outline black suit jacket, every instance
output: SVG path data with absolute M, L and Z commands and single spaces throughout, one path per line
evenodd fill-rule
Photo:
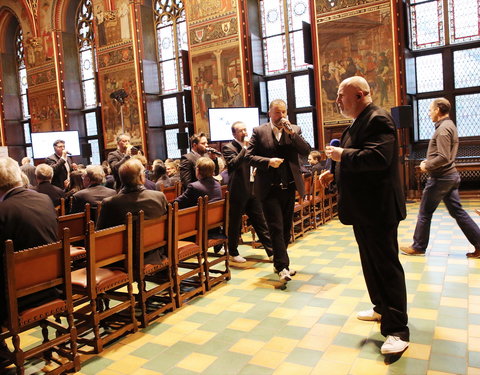
M 16 251 L 50 243 L 57 241 L 58 237 L 58 231 L 57 216 L 52 202 L 48 196 L 36 192 L 22 187 L 11 190 L 0 204 L 0 271 L 2 275 L 0 278 L 0 324 L 6 317 L 4 294 L 3 257 L 4 247 L 6 239 L 12 239 L 15 251 Z M 49 298 L 57 296 L 54 290 L 47 290 L 35 295 L 21 298 L 19 307 L 20 309 L 31 306 L 35 306 Z
M 184 193 L 175 199 L 180 209 L 190 207 L 197 205 L 198 198 L 206 195 L 209 199 L 209 202 L 216 201 L 222 199 L 221 186 L 213 177 L 208 177 L 189 184 L 186 189 Z
M 98 203 L 101 203 L 103 199 L 117 194 L 116 190 L 100 185 L 92 185 L 73 194 L 72 199 L 72 206 L 71 211 L 72 213 L 83 212 L 87 203 L 93 208 L 97 207 Z
M 39 193 L 40 193 L 48 195 L 53 203 L 54 207 L 60 205 L 60 199 L 65 197 L 65 193 L 64 190 L 54 185 L 47 181 L 42 181 L 44 182 L 40 182 L 37 186 L 31 188 Z
M 137 186 L 137 187 L 130 189 L 124 187 L 118 194 L 104 199 L 102 202 L 102 208 L 96 225 L 97 229 L 101 229 L 124 224 L 126 215 L 130 211 L 134 216 L 142 209 L 145 215 L 146 220 L 159 217 L 165 214 L 167 210 L 167 200 L 164 194 L 160 191 L 148 190 L 142 185 Z
M 195 166 L 197 161 L 201 156 L 190 151 L 189 153 L 182 155 L 180 165 L 180 178 L 182 185 L 183 190 L 186 190 L 188 184 L 197 181 Z M 214 159 L 215 168 L 214 175 L 218 175 L 219 171 L 218 159 Z M 204 156 L 208 156 L 206 153 Z
M 45 159 L 45 163 L 49 165 L 53 168 L 54 174 L 51 183 L 56 186 L 62 189 L 65 189 L 64 181 L 68 178 L 68 174 L 67 170 L 65 166 L 66 161 L 60 157 L 56 154 L 53 154 Z M 71 173 L 72 169 L 72 159 L 67 156 L 67 162 L 69 166 Z
M 261 200 L 269 194 L 273 182 L 274 168 L 270 168 L 268 165 L 270 158 L 279 157 L 270 123 L 266 123 L 258 127 L 254 128 L 247 151 L 246 157 L 252 166 L 257 167 L 255 178 L 254 187 L 255 195 Z M 280 140 L 280 144 L 287 146 L 287 154 L 283 163 L 287 163 L 291 170 L 294 180 L 296 188 L 301 195 L 304 196 L 304 186 L 299 163 L 299 155 L 308 155 L 310 151 L 310 145 L 302 138 L 300 126 L 292 125 L 295 134 L 289 135 L 284 132 Z
M 120 166 L 128 160 L 130 159 L 130 156 L 122 153 L 118 149 L 114 151 L 113 151 L 108 154 L 107 160 L 112 172 L 112 174 L 115 180 L 115 187 L 118 191 L 119 190 L 121 186 L 121 182 L 119 176 L 119 170 Z
M 249 199 L 252 193 L 252 187 L 250 181 L 250 166 L 246 157 L 246 148 L 242 147 L 237 141 L 233 141 L 226 144 L 222 147 L 222 154 L 227 164 L 229 180 L 228 181 L 228 188 L 231 200 L 241 200 L 245 201 Z
M 404 196 L 399 174 L 397 133 L 393 120 L 388 112 L 370 103 L 349 128 L 344 131 L 341 141 L 341 146 L 344 150 L 340 162 L 336 163 L 335 174 L 339 192 L 339 218 L 343 224 L 392 224 L 406 218 L 406 212 Z

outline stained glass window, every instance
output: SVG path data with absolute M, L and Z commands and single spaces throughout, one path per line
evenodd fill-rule
M 287 92 L 286 79 L 279 79 L 275 80 L 271 80 L 267 82 L 267 87 L 269 102 L 276 99 L 281 99 L 287 102 Z
M 99 143 L 98 139 L 91 139 L 93 140 L 88 140 L 88 142 L 91 146 L 92 153 L 91 160 L 91 164 L 99 165 L 101 164 L 101 160 L 100 153 Z
M 182 91 L 184 86 L 182 67 L 182 61 L 180 57 L 180 50 L 188 50 L 188 43 L 184 5 L 182 0 L 156 0 L 154 4 L 154 8 L 157 33 L 157 40 L 158 58 L 160 66 L 161 84 L 161 92 L 165 94 Z
M 92 0 L 82 0 L 77 11 L 77 25 L 76 29 L 77 33 L 77 39 L 79 54 L 80 73 L 81 75 L 83 95 L 83 104 L 85 109 L 93 108 L 97 107 L 96 87 L 95 76 L 95 55 L 94 44 L 93 21 L 93 17 Z
M 313 116 L 311 112 L 307 112 L 309 113 L 301 113 L 297 114 L 296 118 L 297 118 L 296 122 L 298 126 L 302 129 L 302 135 L 305 140 L 309 143 L 312 148 L 315 144 L 313 128 L 314 128 L 313 120 Z
M 476 48 L 472 49 L 466 49 L 462 50 L 454 51 L 454 64 L 455 84 L 455 88 L 462 88 L 480 86 L 480 48 Z
M 438 91 L 443 90 L 443 62 L 441 54 L 431 54 L 433 55 L 420 56 L 416 58 L 417 80 L 417 91 L 420 93 L 434 91 Z
M 480 93 L 476 94 L 468 95 L 460 95 L 456 97 L 456 101 L 455 105 L 456 109 L 456 122 L 459 136 L 462 137 L 480 136 L 480 113 L 478 109 L 478 104 L 480 101 Z
M 478 0 L 449 0 L 448 4 L 449 6 L 449 20 L 450 42 L 455 43 L 478 40 L 480 39 L 480 4 Z
M 176 97 L 172 97 L 163 100 L 163 108 L 165 121 L 165 125 L 171 125 L 178 124 L 178 118 L 177 101 Z
M 18 80 L 20 96 L 21 105 L 22 113 L 22 118 L 27 119 L 30 117 L 29 110 L 27 92 L 28 87 L 26 67 L 25 62 L 24 47 L 23 32 L 20 27 L 16 36 L 16 56 L 17 62 Z
M 431 98 L 429 99 L 424 99 L 418 100 L 418 104 L 417 108 L 418 114 L 418 140 L 427 140 L 431 138 L 435 130 L 434 125 L 429 115 L 429 109 L 430 105 L 435 98 Z
M 294 77 L 295 97 L 295 104 L 297 108 L 310 106 L 310 90 L 309 79 L 308 75 L 302 75 L 300 76 Z
M 444 44 L 443 21 L 443 4 L 442 0 L 432 0 L 423 2 L 417 1 L 411 1 L 411 17 L 412 49 L 419 49 L 440 46 Z
M 167 155 L 168 158 L 180 158 L 181 156 L 181 151 L 178 149 L 177 134 L 180 131 L 177 129 L 167 129 L 166 132 Z

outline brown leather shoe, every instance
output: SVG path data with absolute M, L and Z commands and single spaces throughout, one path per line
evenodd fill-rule
M 416 250 L 410 246 L 406 246 L 404 247 L 400 247 L 401 252 L 405 255 L 414 256 L 424 256 L 425 254 L 425 252 L 420 251 Z
M 475 248 L 475 251 L 474 252 L 466 253 L 466 257 L 469 258 L 480 258 L 480 248 Z

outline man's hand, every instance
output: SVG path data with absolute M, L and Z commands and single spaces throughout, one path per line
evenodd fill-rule
M 131 144 L 129 144 L 126 149 L 125 155 L 132 156 L 132 148 L 135 147 Z
M 277 168 L 281 165 L 284 160 L 285 159 L 277 158 L 271 158 L 270 157 L 268 166 L 273 168 Z
M 319 178 L 321 185 L 325 188 L 327 188 L 334 179 L 334 176 L 329 170 L 322 172 L 319 177 Z
M 326 156 L 334 161 L 338 162 L 341 161 L 341 156 L 343 152 L 344 149 L 340 147 L 328 146 L 326 146 L 325 151 Z
M 420 164 L 420 168 L 422 172 L 427 172 L 426 166 L 426 162 L 424 159 Z

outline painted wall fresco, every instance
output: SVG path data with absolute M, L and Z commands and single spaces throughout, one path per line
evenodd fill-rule
M 205 19 L 212 19 L 216 18 L 220 16 L 224 16 L 229 13 L 236 13 L 237 0 L 188 0 L 184 2 L 188 16 L 189 23 L 194 23 L 197 21 Z
M 202 131 L 208 133 L 208 108 L 227 107 L 238 107 L 244 105 L 242 80 L 242 63 L 239 52 L 239 48 L 236 44 L 232 46 L 219 48 L 214 50 L 202 53 L 192 57 L 192 74 L 194 78 L 193 86 L 194 90 L 193 92 L 196 132 Z
M 56 87 L 52 87 L 48 88 L 44 88 L 36 92 L 29 91 L 29 101 L 31 117 L 31 124 L 32 132 L 59 131 L 61 130 L 61 122 L 58 95 Z
M 114 0 L 114 10 L 107 10 L 103 1 L 94 1 L 94 13 L 97 27 L 98 45 L 100 47 L 125 42 L 131 40 L 131 35 L 129 9 L 129 0 Z
M 380 106 L 388 108 L 396 105 L 394 46 L 392 34 L 391 15 L 389 2 L 375 6 L 317 18 L 322 98 L 323 118 L 324 125 L 331 125 L 344 124 L 351 122 L 341 116 L 335 103 L 336 95 L 339 83 L 344 79 L 356 75 L 363 76 L 370 84 L 373 101 Z
M 123 66 L 108 70 L 104 70 L 99 73 L 99 79 L 102 102 L 102 115 L 104 132 L 105 148 L 116 148 L 116 144 L 115 139 L 117 135 L 123 132 L 129 133 L 132 139 L 133 144 L 141 144 L 142 137 L 140 125 L 135 70 L 133 66 Z M 125 99 L 123 106 L 123 131 L 121 116 L 122 106 L 116 101 L 110 98 L 111 93 L 123 88 L 128 95 Z

